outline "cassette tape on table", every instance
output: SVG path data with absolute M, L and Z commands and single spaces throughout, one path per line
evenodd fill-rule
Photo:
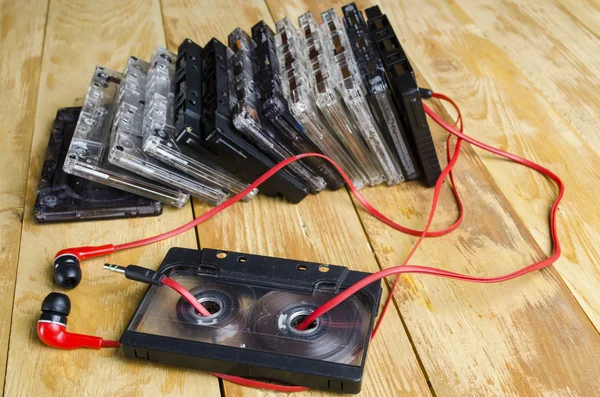
M 176 189 L 160 184 L 114 165 L 108 161 L 108 142 L 110 137 L 112 122 L 117 108 L 113 104 L 117 91 L 123 77 L 121 73 L 102 67 L 97 67 L 92 78 L 70 146 L 65 160 L 63 168 L 66 173 L 75 175 L 126 191 L 163 202 L 178 207 L 182 207 L 190 197 Z
M 153 200 L 120 190 L 73 175 L 64 172 L 63 166 L 75 129 L 82 108 L 59 108 L 51 131 L 45 158 L 37 191 L 37 198 L 34 207 L 34 215 L 40 223 L 138 217 L 145 216 L 156 216 L 162 214 L 162 204 L 158 201 Z
M 109 161 L 113 164 L 153 180 L 173 186 L 210 204 L 217 205 L 229 197 L 227 193 L 216 186 L 198 181 L 186 175 L 182 172 L 144 153 L 143 148 L 143 126 L 145 102 L 145 93 L 149 63 L 135 57 L 129 57 L 119 88 L 109 147 Z
M 356 61 L 368 93 L 368 98 L 373 115 L 378 119 L 378 124 L 382 131 L 387 133 L 386 137 L 390 148 L 395 148 L 395 153 L 400 162 L 406 180 L 415 180 L 421 176 L 416 164 L 414 156 L 408 145 L 406 135 L 399 118 L 387 80 L 384 68 L 380 57 L 372 41 L 362 14 L 353 2 L 341 8 L 344 14 L 344 25 L 349 41 L 353 43 L 352 48 Z
M 404 181 L 404 177 L 401 168 L 394 155 L 388 146 L 371 112 L 365 95 L 366 91 L 360 78 L 360 73 L 347 36 L 340 19 L 331 8 L 321 14 L 322 23 L 321 27 L 326 53 L 331 62 L 330 68 L 332 77 L 358 130 L 366 142 L 378 164 L 379 168 L 383 173 L 388 185 L 394 185 Z
M 288 149 L 274 131 L 263 124 L 259 115 L 259 104 L 258 87 L 254 80 L 254 68 L 256 44 L 243 30 L 237 27 L 228 37 L 228 43 L 230 49 L 228 59 L 230 106 L 234 126 L 246 136 L 252 142 L 273 160 L 279 162 L 296 154 Z M 318 193 L 326 187 L 325 181 L 302 162 L 298 161 L 288 165 L 286 169 L 305 184 L 312 193 Z
M 307 67 L 300 41 L 300 37 L 289 19 L 285 18 L 277 23 L 277 34 L 274 39 L 283 93 L 288 101 L 292 113 L 298 120 L 301 126 L 313 143 L 315 143 L 323 153 L 333 159 L 346 173 L 355 187 L 360 190 L 367 185 L 367 176 L 339 140 L 320 111 L 315 105 L 315 101 L 307 75 Z
M 177 143 L 175 135 L 174 117 L 175 85 L 175 64 L 177 56 L 169 50 L 159 46 L 156 50 L 151 59 L 146 86 L 143 128 L 143 148 L 144 152 L 161 161 L 168 164 L 200 181 L 215 185 L 228 192 L 236 194 L 245 189 L 248 185 L 219 167 L 212 159 L 213 154 L 206 151 L 189 147 L 184 143 Z M 180 98 L 180 100 L 191 102 L 200 101 L 199 92 L 195 91 L 196 96 L 192 98 Z M 254 189 L 243 200 L 249 200 L 257 194 L 258 189 Z
M 358 131 L 354 122 L 336 88 L 337 83 L 334 66 L 329 63 L 336 61 L 331 56 L 324 42 L 324 36 L 311 12 L 307 12 L 299 17 L 300 32 L 304 42 L 303 49 L 309 66 L 308 75 L 311 81 L 317 105 L 332 126 L 340 141 L 345 145 L 357 164 L 361 167 L 368 177 L 368 184 L 372 186 L 378 185 L 384 181 L 383 175 L 364 140 Z
M 435 185 L 440 174 L 441 170 L 431 133 L 423 107 L 420 93 L 412 67 L 386 15 L 382 13 L 377 5 L 366 9 L 368 28 L 384 66 L 392 88 L 397 108 L 414 154 L 416 155 L 423 173 L 426 185 L 430 187 Z
M 227 63 L 227 48 L 217 39 L 211 39 L 203 49 L 191 40 L 185 39 L 178 49 L 175 120 L 178 142 L 183 142 L 196 148 L 207 150 L 217 155 L 219 165 L 246 182 L 253 182 L 270 169 L 275 166 L 275 162 L 246 140 L 233 125 L 229 104 L 229 93 Z M 309 192 L 305 185 L 285 170 L 281 170 L 260 185 L 260 191 L 267 196 L 281 195 L 293 203 L 299 203 Z M 192 103 L 188 100 L 180 100 L 180 98 L 194 98 L 194 92 L 200 93 L 200 100 Z
M 185 286 L 212 315 L 203 318 L 188 302 L 167 288 L 151 286 L 147 291 L 121 338 L 121 343 L 126 357 L 190 367 L 208 371 L 322 389 L 356 393 L 360 391 L 368 344 L 381 293 L 380 283 L 372 283 L 316 320 L 303 331 L 295 328 L 308 314 L 346 288 L 367 276 L 368 273 L 353 271 L 343 267 L 208 249 L 198 250 L 175 248 L 169 251 L 158 271 Z
M 256 44 L 255 55 L 256 70 L 254 74 L 260 97 L 260 114 L 264 125 L 279 132 L 278 136 L 288 145 L 291 152 L 298 153 L 304 153 L 313 152 L 322 153 L 321 149 L 312 141 L 303 128 L 290 112 L 287 100 L 285 99 L 279 74 L 279 63 L 277 57 L 274 33 L 266 23 L 262 21 L 252 27 L 252 36 Z M 344 185 L 345 181 L 334 167 L 326 160 L 316 157 L 309 157 L 300 161 L 308 165 L 324 179 L 329 189 L 336 189 Z

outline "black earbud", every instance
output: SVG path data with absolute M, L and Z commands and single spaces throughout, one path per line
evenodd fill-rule
M 55 258 L 53 264 L 54 281 L 63 288 L 68 289 L 74 289 L 80 282 L 82 277 L 82 273 L 79 258 L 73 254 L 63 254 Z
M 66 325 L 67 323 L 67 317 L 70 313 L 71 307 L 71 303 L 69 297 L 63 293 L 52 292 L 47 295 L 43 302 L 41 307 L 42 313 L 40 316 L 40 320 L 58 323 Z

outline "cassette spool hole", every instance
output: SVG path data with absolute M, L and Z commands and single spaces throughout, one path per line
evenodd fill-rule
M 307 310 L 303 310 L 297 312 L 290 315 L 288 322 L 288 327 L 295 332 L 305 334 L 311 333 L 317 328 L 319 324 L 319 320 L 318 318 L 310 324 L 303 330 L 297 330 L 297 326 L 305 320 L 310 313 L 311 312 Z
M 217 315 L 221 313 L 223 304 L 223 302 L 218 299 L 214 298 L 209 298 L 203 297 L 198 299 L 198 302 L 204 306 L 207 311 L 212 315 L 208 317 L 212 317 Z M 194 309 L 194 311 L 197 315 L 201 314 Z

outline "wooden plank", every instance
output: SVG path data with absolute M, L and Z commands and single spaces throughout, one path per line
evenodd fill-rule
M 454 347 L 469 342 L 465 357 L 456 356 L 449 367 L 423 360 L 436 392 L 446 389 L 437 385 L 439 370 L 449 372 L 453 378 L 459 375 L 458 385 L 482 394 L 533 394 L 556 393 L 594 394 L 598 389 L 597 375 L 591 375 L 585 363 L 588 349 L 562 336 L 585 334 L 590 343 L 598 345 L 598 336 L 556 276 L 556 271 L 564 278 L 588 316 L 597 324 L 598 303 L 595 293 L 598 282 L 594 248 L 590 248 L 590 235 L 597 234 L 597 201 L 586 186 L 599 182 L 595 172 L 598 162 L 596 154 L 536 91 L 532 85 L 493 43 L 489 41 L 458 5 L 432 1 L 419 3 L 386 1 L 380 6 L 390 16 L 403 45 L 427 80 L 437 90 L 450 94 L 461 104 L 467 125 L 467 132 L 495 145 L 538 161 L 564 176 L 570 175 L 559 221 L 564 255 L 555 268 L 500 286 L 455 286 L 462 310 L 470 306 L 468 322 L 449 329 L 440 327 L 446 338 L 437 340 Z M 478 256 L 477 265 L 457 269 L 478 274 L 499 274 L 515 269 L 542 255 L 528 234 L 547 252 L 548 248 L 547 216 L 555 190 L 547 180 L 516 166 L 507 166 L 506 162 L 487 155 L 479 156 L 501 188 L 491 195 L 486 194 L 485 184 L 478 183 L 465 191 L 476 192 L 477 204 L 467 205 L 467 211 L 477 210 L 474 237 L 456 241 L 466 256 L 463 265 L 475 262 L 467 257 L 482 250 L 485 256 Z M 494 224 L 492 216 L 503 218 L 508 205 L 495 195 L 502 191 L 522 221 L 505 219 L 489 229 L 479 220 Z M 427 263 L 457 265 L 456 257 L 432 255 L 428 249 Z M 414 341 L 422 339 L 411 327 L 411 317 L 404 311 L 409 302 L 400 298 L 399 303 Z M 504 250 L 487 252 L 486 231 Z M 474 170 L 462 177 L 472 184 Z M 524 371 L 528 373 L 527 384 L 522 381 Z M 422 331 L 431 331 L 429 323 Z M 449 305 L 445 299 L 437 304 Z
M 81 103 L 95 65 L 100 64 L 120 70 L 131 53 L 148 59 L 156 45 L 165 43 L 159 2 L 134 1 L 127 3 L 109 0 L 102 3 L 102 7 L 86 1 L 53 1 L 50 7 L 37 106 L 30 170 L 27 185 L 27 195 L 11 332 L 5 394 L 13 396 L 56 395 L 68 396 L 161 395 L 195 395 L 199 389 L 209 396 L 220 395 L 218 382 L 206 375 L 192 371 L 169 368 L 121 358 L 118 350 L 106 349 L 100 352 L 86 349 L 71 351 L 53 349 L 40 343 L 35 332 L 35 323 L 39 317 L 41 302 L 47 293 L 57 289 L 52 280 L 50 262 L 55 252 L 66 247 L 123 242 L 171 229 L 191 219 L 192 215 L 190 205 L 180 210 L 166 208 L 162 216 L 155 218 L 49 225 L 39 225 L 34 222 L 32 212 L 36 187 L 51 124 L 57 108 Z M 135 263 L 156 268 L 170 246 L 197 247 L 194 232 L 190 231 L 176 238 L 145 248 L 127 251 L 82 263 L 84 275 L 81 285 L 68 293 L 73 305 L 70 316 L 69 331 L 94 334 L 111 339 L 119 338 L 146 287 L 140 283 L 135 283 L 101 269 L 104 261 L 122 264 Z
M 555 270 L 551 269 L 500 285 L 481 285 L 455 282 L 423 276 L 404 276 L 397 294 L 396 301 L 436 395 L 495 395 L 594 394 L 598 389 L 597 375 L 593 375 L 584 362 L 594 359 L 586 343 L 599 347 L 600 337 Z M 489 275 L 507 273 L 544 256 L 542 251 L 479 158 L 469 147 L 457 167 L 457 177 L 462 191 L 468 192 L 464 198 L 467 214 L 463 226 L 446 238 L 426 241 L 410 263 L 439 267 L 463 273 Z M 430 9 L 420 2 L 398 7 L 396 2 L 388 1 L 380 6 L 391 17 L 397 32 L 403 34 L 403 42 L 416 65 L 435 63 L 432 59 L 425 59 L 423 52 L 448 55 L 462 38 L 449 31 L 430 33 L 426 45 L 420 45 L 426 38 L 414 35 L 409 36 L 403 31 L 423 27 L 434 29 L 445 17 L 441 15 L 428 15 Z M 414 183 L 391 189 L 365 189 L 365 197 L 384 213 L 412 227 L 422 227 L 430 205 L 431 192 Z M 387 267 L 400 263 L 414 243 L 414 238 L 404 238 L 359 210 L 362 219 L 380 264 Z M 442 198 L 436 224 L 450 225 L 456 217 L 456 206 L 449 197 L 446 185 L 446 196 Z M 275 14 L 275 19 L 284 15 L 294 16 L 294 9 L 310 9 L 317 13 L 327 7 L 321 2 L 306 2 Z M 470 75 L 465 72 L 460 76 L 445 76 L 440 79 L 452 79 L 464 91 Z M 487 46 L 460 55 L 467 60 L 490 53 Z M 433 126 L 432 130 L 439 150 L 443 146 L 444 135 L 439 127 Z M 547 203 L 546 199 L 538 208 L 546 222 Z M 549 197 L 552 191 L 544 180 L 541 185 Z M 471 118 L 466 117 L 467 131 L 473 131 Z M 584 337 L 587 342 L 583 343 L 570 337 Z M 473 89 L 467 85 L 468 95 L 473 95 Z M 497 166 L 507 168 L 504 161 Z M 496 75 L 490 71 L 491 80 Z
M 561 207 L 559 225 L 564 243 L 563 256 L 556 267 L 596 327 L 600 326 L 600 298 L 595 294 L 600 284 L 600 274 L 597 267 L 599 254 L 596 246 L 591 242 L 600 230 L 599 204 L 592 189 L 600 180 L 597 170 L 600 163 L 598 155 L 544 99 L 511 61 L 491 42 L 484 38 L 484 34 L 458 5 L 440 6 L 436 3 L 424 6 L 424 11 L 417 11 L 410 5 L 396 6 L 385 2 L 386 10 L 397 10 L 398 15 L 410 15 L 416 22 L 407 24 L 396 18 L 397 32 L 410 53 L 418 54 L 417 64 L 426 79 L 438 90 L 448 92 L 458 100 L 470 122 L 468 131 L 486 141 L 541 163 L 566 179 L 567 191 Z M 549 247 L 547 217 L 550 201 L 556 191 L 544 178 L 518 167 L 506 167 L 505 162 L 489 156 L 481 156 L 484 162 L 519 214 L 528 225 L 540 246 Z M 443 18 L 443 23 L 428 22 L 427 18 Z
M 535 87 L 566 120 L 596 151 L 600 153 L 600 137 L 597 132 L 600 127 L 600 49 L 600 38 L 591 33 L 574 18 L 562 7 L 550 1 L 538 0 L 524 2 L 516 0 L 486 1 L 460 0 L 458 4 L 471 17 L 488 39 L 498 46 L 513 62 Z
M 557 0 L 557 2 L 561 4 L 564 9 L 576 18 L 598 37 L 600 37 L 600 2 L 597 0 Z
M 378 267 L 351 202 L 345 190 L 335 192 L 325 192 L 307 198 L 298 205 L 292 205 L 280 199 L 258 197 L 247 203 L 237 205 L 197 228 L 201 246 L 343 265 L 358 270 L 377 271 Z M 397 312 L 391 307 L 385 327 L 370 348 L 362 394 L 367 396 L 429 395 L 429 390 Z M 163 6 L 168 42 L 175 47 L 187 36 L 201 43 L 214 36 L 225 42 L 228 32 L 239 26 L 249 31 L 252 25 L 264 18 L 273 27 L 273 22 L 264 3 L 259 1 L 233 2 L 221 2 L 218 14 L 211 18 L 206 17 L 212 11 L 211 4 L 188 1 L 164 1 Z M 265 392 L 237 386 L 224 381 L 225 394 L 229 396 L 263 396 Z M 195 213 L 200 214 L 207 210 L 207 206 L 195 205 Z M 309 395 L 323 395 L 328 393 L 313 392 Z
M 0 56 L 4 61 L 0 63 L 0 90 L 2 99 L 0 103 L 0 197 L 0 264 L 2 268 L 0 275 L 0 373 L 2 377 L 0 381 L 0 390 L 4 390 L 4 377 L 8 352 L 8 345 L 21 231 L 21 222 L 25 195 L 26 179 L 35 113 L 35 105 L 37 96 L 47 9 L 47 0 L 41 0 L 31 4 L 25 4 L 20 2 L 0 1 Z
M 0 168 L 3 172 L 0 182 L 0 210 L 23 207 L 29 154 L 34 120 L 39 77 L 47 7 L 47 1 L 39 0 L 34 5 L 8 1 L 0 1 L 0 50 L 2 59 L 8 60 L 0 64 L 0 90 L 3 99 L 0 103 L 0 124 L 3 132 L 0 136 Z

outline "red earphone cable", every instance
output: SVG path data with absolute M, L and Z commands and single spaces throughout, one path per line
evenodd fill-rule
M 553 248 L 552 254 L 547 258 L 516 271 L 502 276 L 490 277 L 481 277 L 471 276 L 434 268 L 418 266 L 405 266 L 408 262 L 426 235 L 434 216 L 438 198 L 440 185 L 455 163 L 450 162 L 440 176 L 436 184 L 432 207 L 424 230 L 401 266 L 397 266 L 382 270 L 367 277 L 348 288 L 318 308 L 296 327 L 301 331 L 316 319 L 347 299 L 360 289 L 371 283 L 394 274 L 411 273 L 427 274 L 466 281 L 484 283 L 495 283 L 509 280 L 550 265 L 556 261 L 561 255 L 561 249 L 556 228 L 556 215 L 558 207 L 564 193 L 564 184 L 558 176 L 546 168 L 531 161 L 518 156 L 487 145 L 472 138 L 447 123 L 438 115 L 431 110 L 427 105 L 423 104 L 426 113 L 437 123 L 450 133 L 471 144 L 487 151 L 501 156 L 528 167 L 546 176 L 555 182 L 559 190 L 551 210 L 550 221 L 550 229 Z M 386 309 L 393 296 L 393 291 L 398 282 L 397 278 L 384 309 Z M 376 334 L 384 314 L 384 310 L 374 331 Z M 461 141 L 457 141 L 458 146 Z
M 433 97 L 447 101 L 453 105 L 459 115 L 455 125 L 460 124 L 458 130 L 444 121 L 425 104 L 423 104 L 426 113 L 437 123 L 450 133 L 447 142 L 447 152 L 448 164 L 444 169 L 435 186 L 431 209 L 424 230 L 420 231 L 403 226 L 391 220 L 370 205 L 355 187 L 342 169 L 328 157 L 317 153 L 307 153 L 294 156 L 279 163 L 260 177 L 241 192 L 220 205 L 211 209 L 197 218 L 171 231 L 152 237 L 114 246 L 114 251 L 151 244 L 175 236 L 196 226 L 241 200 L 251 191 L 284 167 L 293 162 L 305 157 L 314 156 L 323 158 L 331 163 L 340 173 L 355 197 L 370 214 L 394 229 L 419 238 L 404 261 L 402 265 L 389 268 L 370 275 L 341 293 L 311 313 L 297 328 L 303 329 L 318 317 L 348 298 L 362 288 L 385 277 L 407 273 L 428 274 L 465 281 L 485 283 L 493 283 L 509 280 L 550 265 L 560 256 L 561 251 L 556 228 L 556 211 L 564 193 L 564 186 L 559 177 L 546 168 L 528 160 L 482 143 L 464 134 L 462 116 L 457 105 L 445 95 L 434 93 Z M 504 157 L 533 169 L 547 176 L 557 184 L 559 191 L 551 212 L 550 228 L 552 237 L 553 251 L 550 257 L 509 274 L 496 277 L 476 277 L 428 267 L 406 265 L 424 238 L 442 236 L 456 229 L 463 220 L 463 206 L 451 170 L 458 160 L 463 140 L 484 150 Z M 449 175 L 460 213 L 454 224 L 447 228 L 435 231 L 429 231 L 436 210 L 443 181 Z M 221 378 L 244 386 L 255 387 L 284 392 L 305 391 L 306 387 L 277 385 L 223 374 L 211 373 Z M 190 292 L 177 283 L 168 281 L 164 283 L 185 297 L 194 307 L 201 306 Z M 391 301 L 399 279 L 397 276 L 393 287 L 371 337 L 375 336 Z M 452 154 L 450 148 L 452 134 L 458 137 Z M 107 347 L 118 347 L 118 341 L 105 341 Z

